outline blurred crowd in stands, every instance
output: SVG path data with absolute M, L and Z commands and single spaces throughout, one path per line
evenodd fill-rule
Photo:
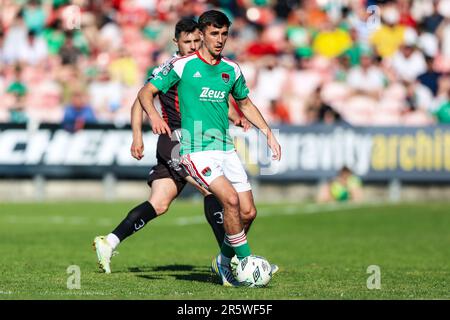
M 371 126 L 401 125 L 422 126 L 437 123 L 450 123 L 450 0 L 278 0 L 188 0 L 2 0 L 0 6 L 0 122 L 42 122 L 59 123 L 72 132 L 89 123 L 111 123 L 122 125 L 129 123 L 131 105 L 144 81 L 154 67 L 169 58 L 176 49 L 172 41 L 175 23 L 183 16 L 198 17 L 205 9 L 220 8 L 232 19 L 232 26 L 224 54 L 239 63 L 251 90 L 250 96 L 271 124 L 289 124 L 298 125 L 345 122 L 352 125 Z

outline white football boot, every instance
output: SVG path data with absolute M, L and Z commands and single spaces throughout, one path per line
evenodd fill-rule
M 94 251 L 95 249 L 97 255 L 99 268 L 104 272 L 108 274 L 111 273 L 110 263 L 111 261 L 111 257 L 118 253 L 113 250 L 113 249 L 107 241 L 105 236 L 98 236 L 94 239 L 93 245 Z

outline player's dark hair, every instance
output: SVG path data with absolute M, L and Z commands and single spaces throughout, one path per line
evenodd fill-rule
M 189 18 L 184 18 L 180 20 L 176 23 L 175 30 L 175 39 L 177 39 L 178 40 L 182 32 L 191 33 L 195 31 L 195 30 L 199 28 L 198 25 L 193 19 Z
M 222 12 L 215 10 L 210 10 L 205 12 L 199 17 L 198 21 L 199 29 L 203 32 L 206 28 L 207 26 L 211 26 L 211 25 L 217 28 L 221 28 L 224 26 L 230 27 L 231 23 L 227 16 Z

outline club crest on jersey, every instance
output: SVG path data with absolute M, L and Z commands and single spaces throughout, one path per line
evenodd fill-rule
M 211 171 L 210 167 L 208 167 L 204 168 L 201 172 L 204 176 L 208 176 L 207 177 L 211 175 Z
M 228 83 L 230 79 L 230 78 L 229 74 L 225 73 L 222 73 L 222 80 L 226 83 Z

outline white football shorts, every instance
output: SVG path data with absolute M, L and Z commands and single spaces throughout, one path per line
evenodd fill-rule
M 223 175 L 229 180 L 237 192 L 243 192 L 251 190 L 251 186 L 244 168 L 235 150 L 226 151 L 214 150 L 209 150 L 207 151 L 201 151 L 188 154 L 181 156 L 181 163 L 190 175 L 201 185 L 207 189 L 209 189 L 209 185 L 218 177 Z

